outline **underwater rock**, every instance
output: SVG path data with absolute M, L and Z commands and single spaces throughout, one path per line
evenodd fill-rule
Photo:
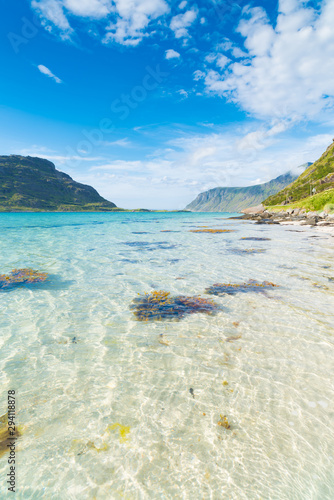
M 40 272 L 29 268 L 22 269 L 13 269 L 9 275 L 0 275 L 0 289 L 4 289 L 12 287 L 16 285 L 36 283 L 42 282 L 46 281 L 48 277 L 47 273 Z
M 265 281 L 261 283 L 254 280 L 248 280 L 250 281 L 241 284 L 221 283 L 217 283 L 205 289 L 205 293 L 213 295 L 218 295 L 226 294 L 233 295 L 239 292 L 242 293 L 252 292 L 265 293 L 266 290 L 274 288 L 280 286 L 271 282 Z
M 165 241 L 159 242 L 152 242 L 138 241 L 130 242 L 131 241 L 123 243 L 126 245 L 135 248 L 139 251 L 146 251 L 163 250 L 174 249 L 178 245 L 174 244 L 169 244 L 169 243 Z
M 260 237 L 242 237 L 241 240 L 254 241 L 271 241 L 271 239 L 270 238 Z
M 230 249 L 229 252 L 234 254 L 238 255 L 251 254 L 249 255 L 263 253 L 267 250 L 263 249 L 256 249 L 253 248 L 249 249 Z
M 227 342 L 233 342 L 240 339 L 241 338 L 243 337 L 240 335 L 236 336 L 230 336 L 224 340 Z
M 187 314 L 201 313 L 212 314 L 220 307 L 212 301 L 196 296 L 191 297 L 185 296 L 171 296 L 170 293 L 161 290 L 159 291 L 154 291 L 149 294 L 147 293 L 133 300 L 133 303 L 129 306 L 133 311 L 135 316 L 138 321 L 158 321 L 163 319 L 176 320 L 182 319 Z

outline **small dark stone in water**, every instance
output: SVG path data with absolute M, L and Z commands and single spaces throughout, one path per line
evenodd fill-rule
M 75 343 L 76 345 L 77 341 L 76 337 L 73 337 L 72 339 L 72 343 Z
M 193 388 L 190 388 L 189 391 L 190 393 L 193 397 L 194 399 L 195 397 Z
M 253 249 L 255 248 L 247 249 L 243 249 L 233 248 L 228 251 L 230 252 L 237 255 L 243 255 L 247 254 L 251 255 L 254 254 L 263 253 L 267 250 L 263 249 Z
M 254 241 L 268 241 L 272 240 L 270 238 L 256 237 L 242 237 L 241 240 Z

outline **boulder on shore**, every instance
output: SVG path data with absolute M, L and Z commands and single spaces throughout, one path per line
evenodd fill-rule
M 242 213 L 247 214 L 253 215 L 258 214 L 262 214 L 265 210 L 264 206 L 261 203 L 260 205 L 253 207 L 252 207 L 242 210 Z

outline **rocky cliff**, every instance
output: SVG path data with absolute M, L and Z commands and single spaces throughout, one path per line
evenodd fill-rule
M 100 196 L 94 188 L 74 181 L 70 176 L 57 170 L 52 162 L 42 158 L 26 156 L 12 155 L 8 156 L 0 156 L 0 211 L 105 211 L 112 210 L 116 205 Z

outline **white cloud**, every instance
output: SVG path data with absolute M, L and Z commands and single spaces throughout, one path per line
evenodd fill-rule
M 167 3 L 163 0 L 115 0 L 116 18 L 108 27 L 108 32 L 105 38 L 105 42 L 114 41 L 124 45 L 138 45 L 145 35 L 147 37 L 146 29 L 151 21 L 167 13 L 169 9 Z
M 224 55 L 219 55 L 217 58 L 216 65 L 220 68 L 222 69 L 226 67 L 231 60 L 227 57 Z
M 189 10 L 182 14 L 179 14 L 173 17 L 170 24 L 170 27 L 174 32 L 176 38 L 186 38 L 189 36 L 188 29 L 193 23 L 196 20 L 198 13 L 197 9 L 193 8 L 194 9 Z
M 257 129 L 255 124 L 249 124 L 242 127 L 225 128 L 218 131 L 199 134 L 185 133 L 165 143 L 165 149 L 159 150 L 152 155 L 137 161 L 117 160 L 93 164 L 86 173 L 75 174 L 75 180 L 92 185 L 106 198 L 125 208 L 183 208 L 201 192 L 219 186 L 244 186 L 266 182 L 290 170 L 296 171 L 296 167 L 308 161 L 314 161 L 319 157 L 331 141 L 332 137 L 328 134 L 300 137 L 296 139 L 279 139 L 279 134 L 285 130 L 285 123 L 278 122 L 270 127 Z
M 212 63 L 217 59 L 218 55 L 214 53 L 210 53 L 205 56 L 205 61 L 209 63 Z
M 180 54 L 176 51 L 172 49 L 168 49 L 165 53 L 165 58 L 168 59 L 179 58 L 180 56 Z
M 82 17 L 87 17 L 99 19 L 107 16 L 113 9 L 113 2 L 110 0 L 63 0 L 63 4 L 66 9 L 74 15 Z
M 203 71 L 199 70 L 196 70 L 193 74 L 194 80 L 197 81 L 201 79 L 203 79 L 207 76 L 206 75 Z
M 183 0 L 179 5 L 179 9 L 182 10 L 185 8 L 188 2 L 185 0 Z
M 43 20 L 43 24 L 50 22 L 60 30 L 62 38 L 70 38 L 73 31 L 64 13 L 63 7 L 63 3 L 59 0 L 32 0 L 31 4 L 33 9 L 37 11 Z M 50 26 L 46 26 L 49 32 L 50 30 Z
M 103 43 L 114 42 L 121 44 L 133 46 L 138 45 L 143 38 L 149 34 L 148 29 L 151 22 L 169 11 L 168 3 L 164 0 L 31 0 L 32 7 L 39 13 L 43 20 L 44 24 L 49 23 L 59 29 L 63 38 L 70 38 L 73 33 L 73 29 L 70 24 L 69 17 L 74 16 L 92 19 L 103 20 L 105 24 L 106 33 L 103 39 Z
M 317 117 L 322 111 L 333 110 L 334 102 L 334 67 L 333 63 L 334 45 L 333 21 L 334 17 L 334 0 L 323 0 L 321 12 L 304 7 L 302 3 L 295 0 L 281 0 L 275 30 L 271 25 L 265 11 L 260 8 L 244 8 L 244 17 L 237 29 L 243 37 L 246 53 L 242 50 L 238 53 L 232 43 L 225 40 L 219 49 L 230 50 L 235 57 L 246 55 L 248 59 L 244 61 L 234 62 L 222 73 L 211 70 L 206 71 L 205 83 L 207 90 L 223 96 L 239 105 L 246 111 L 259 118 L 265 119 L 274 117 L 288 119 L 294 122 L 305 118 L 310 119 Z
M 57 84 L 58 83 L 62 83 L 62 80 L 60 79 L 49 70 L 46 66 L 43 65 L 39 65 L 37 66 L 40 72 L 45 75 L 55 80 Z
M 181 89 L 176 92 L 181 95 L 182 97 L 183 95 L 183 99 L 185 99 L 189 97 L 189 92 L 185 91 L 187 90 Z

